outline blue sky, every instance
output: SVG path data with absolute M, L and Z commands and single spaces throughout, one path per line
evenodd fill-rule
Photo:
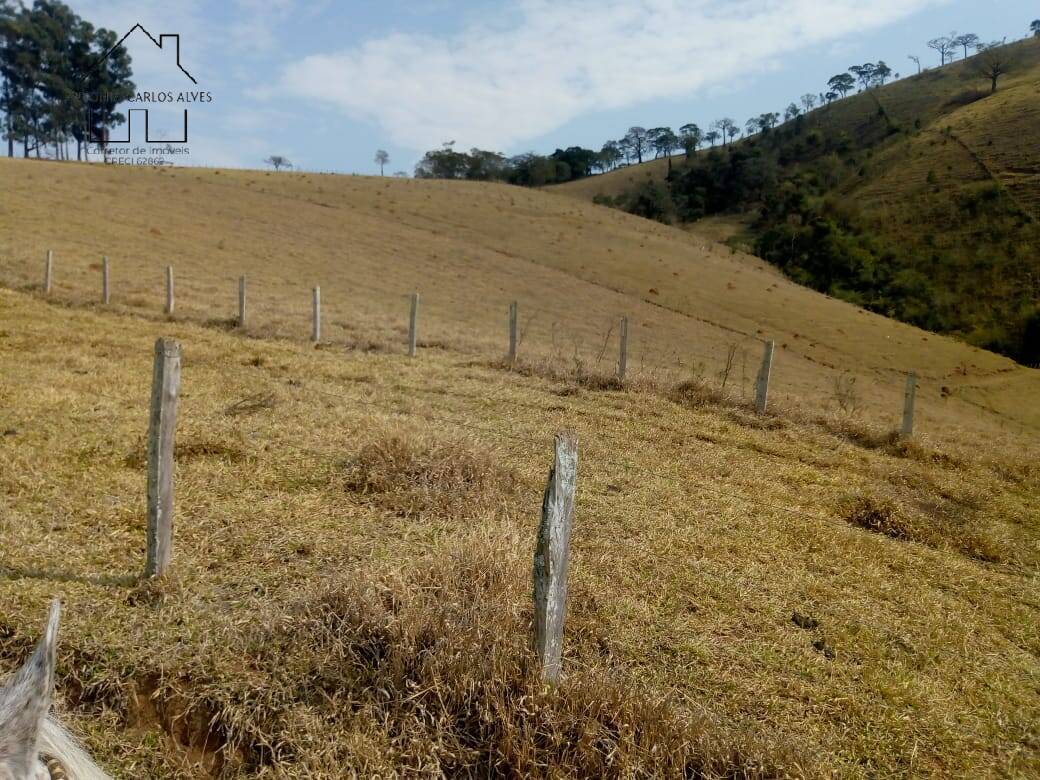
M 382 147 L 392 156 L 388 171 L 411 171 L 423 152 L 453 139 L 458 149 L 478 146 L 510 154 L 574 145 L 596 148 L 633 125 L 674 127 L 692 121 L 704 126 L 725 115 L 742 125 L 749 116 L 781 109 L 804 93 L 823 91 L 827 78 L 854 63 L 883 59 L 898 73 L 917 71 L 906 55 L 918 54 L 926 66 L 937 65 L 937 55 L 925 46 L 927 39 L 953 31 L 977 33 L 986 40 L 1023 37 L 1040 9 L 1033 0 L 661 0 L 310 0 L 177 0 L 74 0 L 69 4 L 90 22 L 122 32 L 139 22 L 153 33 L 180 33 L 183 65 L 198 79 L 199 87 L 178 81 L 166 55 L 140 37 L 128 40 L 139 90 L 202 89 L 212 92 L 213 103 L 190 107 L 189 164 L 257 168 L 268 155 L 281 153 L 305 170 L 378 173 L 372 156 Z M 177 132 L 179 119 L 156 106 L 152 127 Z

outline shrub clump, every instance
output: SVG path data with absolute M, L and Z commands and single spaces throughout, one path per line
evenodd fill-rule
M 719 388 L 715 387 L 700 379 L 690 379 L 681 382 L 674 386 L 671 393 L 671 397 L 674 402 L 685 407 L 695 409 L 725 405 L 729 400 L 724 391 Z
M 370 497 L 379 505 L 403 516 L 415 519 L 430 517 L 472 517 L 503 505 L 516 491 L 517 479 L 511 471 L 500 466 L 492 453 L 460 439 L 436 440 L 424 437 L 386 434 L 366 444 L 348 465 L 345 485 L 348 490 Z

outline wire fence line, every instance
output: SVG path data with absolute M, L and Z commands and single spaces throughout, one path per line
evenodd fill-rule
M 642 301 L 634 302 L 622 293 L 603 288 L 604 292 L 614 294 L 617 298 L 617 315 L 596 314 L 579 317 L 536 304 L 532 293 L 515 296 L 514 301 L 519 303 L 524 332 L 540 327 L 561 331 L 565 327 L 578 336 L 595 342 L 607 332 L 633 304 L 639 308 L 653 305 Z M 501 319 L 504 323 L 510 301 L 504 299 L 497 305 L 451 287 L 456 286 L 428 277 L 412 287 L 426 287 L 430 291 L 422 294 L 422 310 L 435 316 L 436 321 L 451 322 L 472 330 L 480 320 L 493 321 Z M 696 349 L 696 340 L 689 339 L 690 348 L 653 348 L 653 334 L 663 329 L 675 332 L 683 327 L 681 323 L 654 323 L 649 326 L 649 333 L 644 333 L 644 358 L 637 363 L 664 369 L 674 369 L 670 361 L 662 362 L 649 356 L 653 354 L 679 353 L 679 359 L 694 357 L 706 360 L 714 360 L 715 356 Z M 350 273 L 339 270 L 335 280 L 336 287 L 366 292 L 377 298 L 403 300 L 410 294 L 384 286 L 372 284 Z M 214 284 L 237 282 L 238 277 L 224 273 L 208 283 L 199 281 L 197 272 L 191 278 L 177 279 L 179 292 L 191 292 L 193 298 L 198 299 L 208 294 Z M 299 300 L 303 300 L 307 287 L 300 284 L 298 279 L 287 279 L 279 283 L 278 296 L 264 296 L 265 306 L 272 310 L 283 310 L 289 320 L 292 316 L 283 306 L 290 298 L 285 287 L 300 288 Z M 138 297 L 142 294 L 156 295 L 162 288 L 161 276 L 157 275 L 154 281 L 142 290 L 137 279 L 133 297 Z M 234 296 L 228 293 L 228 320 L 232 320 Z M 719 328 L 729 338 L 735 335 L 725 328 L 705 320 L 704 324 Z M 686 319 L 681 313 L 668 311 L 667 316 Z M 739 338 L 761 341 L 758 337 L 745 334 Z M 303 306 L 289 308 L 298 316 Z M 178 310 L 184 301 L 184 294 L 178 296 Z M 22 276 L 22 280 L 32 279 L 31 268 L 29 273 Z M 326 296 L 326 313 L 331 311 L 328 307 L 332 301 Z M 250 289 L 250 298 L 260 295 L 254 290 Z M 389 314 L 388 322 L 401 321 Z M 118 302 L 121 296 L 117 292 L 114 299 Z M 58 282 L 62 282 L 60 272 L 57 276 Z M 100 263 L 98 268 L 100 290 Z M 64 279 L 64 285 L 67 290 L 68 282 Z
M 533 343 L 536 334 L 531 330 L 540 326 L 542 322 L 529 320 L 521 328 L 520 341 L 530 355 L 543 359 L 567 360 L 583 365 L 595 359 L 598 370 L 607 354 L 602 347 L 596 348 L 602 337 L 605 344 L 611 340 L 612 332 L 622 313 L 633 306 L 660 308 L 648 301 L 634 301 L 623 293 L 611 290 L 617 296 L 618 316 L 598 315 L 577 317 L 534 304 L 528 295 L 516 297 L 521 311 L 547 317 L 549 333 L 543 331 L 540 343 Z M 671 374 L 686 374 L 725 362 L 717 355 L 698 348 L 696 338 L 681 338 L 682 347 L 655 345 L 655 338 L 666 328 L 675 337 L 679 325 L 659 323 L 637 329 L 628 352 L 628 364 L 636 368 L 637 373 L 664 372 Z M 504 300 L 497 306 L 471 294 L 459 299 L 461 291 L 453 290 L 453 295 L 423 294 L 422 311 L 431 315 L 432 322 L 452 322 L 471 332 L 478 327 L 477 320 L 505 322 L 508 302 Z M 766 340 L 757 334 L 745 333 L 705 318 L 692 318 L 685 314 L 666 309 L 669 315 L 683 319 L 693 319 L 722 333 L 720 351 L 724 352 L 734 344 L 741 350 L 746 345 L 764 344 Z M 347 276 L 339 269 L 335 285 L 367 292 L 384 299 L 406 300 L 410 294 L 389 287 L 370 284 L 355 274 Z M 286 286 L 300 287 L 299 279 L 282 279 L 277 296 L 266 296 L 267 307 L 281 312 L 287 321 L 298 318 L 302 306 L 287 308 Z M 815 371 L 823 375 L 823 381 L 837 382 L 848 372 L 805 356 L 797 356 L 813 364 Z M 874 371 L 902 376 L 906 371 L 883 363 L 874 367 Z M 420 286 L 429 286 L 434 290 L 451 287 L 444 282 L 427 277 Z M 239 277 L 226 272 L 215 274 L 220 282 L 234 283 Z M 942 378 L 918 373 L 918 381 L 941 383 Z M 386 314 L 393 330 L 400 329 L 403 319 Z M 184 283 L 185 289 L 198 288 L 196 276 Z M 566 325 L 570 331 L 558 333 L 557 324 Z M 152 295 L 161 284 L 157 275 L 152 290 Z M 330 316 L 329 299 L 325 298 L 326 316 Z M 662 354 L 672 357 L 663 361 L 653 356 Z M 298 298 L 303 301 L 305 286 Z M 28 258 L 22 258 L 29 266 L 32 261 Z M 487 341 L 485 327 L 482 341 Z M 465 316 L 458 314 L 461 310 L 467 311 Z M 420 342 L 429 341 L 420 335 Z M 229 294 L 229 304 L 235 299 Z M 608 359 L 607 366 L 615 362 Z M 217 283 L 211 278 L 209 284 Z
M 501 347 L 488 362 L 501 363 L 507 356 L 507 344 L 514 340 L 518 345 L 518 368 L 545 371 L 563 380 L 568 374 L 632 381 L 645 378 L 653 383 L 690 379 L 703 382 L 715 377 L 725 390 L 728 383 L 739 384 L 740 398 L 745 399 L 761 371 L 755 351 L 768 342 L 757 335 L 745 334 L 714 324 L 728 338 L 713 349 L 704 349 L 705 339 L 676 338 L 689 316 L 666 310 L 677 322 L 652 322 L 645 327 L 624 326 L 632 336 L 622 339 L 620 333 L 626 307 L 655 306 L 617 293 L 620 307 L 616 316 L 600 313 L 583 316 L 563 313 L 526 298 L 513 300 L 516 324 L 510 332 L 510 305 L 503 299 L 500 306 L 471 295 L 461 302 L 458 290 L 446 296 L 423 294 L 419 300 L 416 338 L 419 349 L 446 346 L 437 337 L 444 336 L 463 353 L 486 355 L 495 330 L 501 329 Z M 405 329 L 408 299 L 414 295 L 339 275 L 336 289 L 369 293 L 343 313 L 343 297 L 332 300 L 325 295 L 319 311 L 316 294 L 312 314 L 312 335 L 326 345 L 394 352 L 392 344 Z M 793 353 L 814 365 L 810 373 L 781 359 L 772 370 L 799 388 L 798 394 L 832 392 L 851 373 Z M 295 279 L 290 288 L 301 288 L 297 307 L 284 287 L 275 295 L 266 295 L 264 310 L 276 332 L 295 319 L 294 331 L 303 329 L 304 287 Z M 232 283 L 245 278 L 217 272 L 221 285 L 228 284 L 229 314 L 238 296 L 240 311 L 219 321 L 222 326 L 243 334 L 264 333 L 264 325 L 253 315 L 246 316 L 246 301 L 259 297 L 253 289 L 233 295 Z M 191 299 L 188 320 L 200 313 L 199 301 L 210 302 L 216 288 L 195 276 L 184 285 Z M 369 333 L 377 339 L 374 343 L 353 321 L 360 305 L 383 320 Z M 896 389 L 881 383 L 871 389 L 876 400 L 887 393 L 892 400 L 884 402 L 895 414 Z M 324 319 L 345 330 L 347 334 L 322 339 L 320 324 Z M 166 281 L 168 309 L 173 308 L 172 281 Z M 458 326 L 457 332 L 446 335 L 438 328 L 446 323 Z M 400 301 L 400 310 L 394 314 L 386 310 L 387 301 Z M 158 278 L 149 287 L 154 295 L 163 286 Z M 442 280 L 432 288 L 449 290 L 451 286 Z M 73 302 L 80 302 L 80 287 L 73 291 Z M 211 318 L 203 321 L 206 326 L 218 321 Z M 175 317 L 184 317 L 178 305 Z M 359 298 L 348 293 L 346 300 Z

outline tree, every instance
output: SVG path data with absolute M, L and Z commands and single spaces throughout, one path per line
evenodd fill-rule
M 670 156 L 673 151 L 680 146 L 679 138 L 670 128 L 664 127 L 661 127 L 648 130 L 648 144 L 655 152 L 655 157 Z
M 921 72 L 921 63 L 919 57 L 914 55 L 908 55 L 909 59 L 914 62 L 917 67 L 917 73 L 920 74 Z
M 390 155 L 384 150 L 377 150 L 374 160 L 380 167 L 380 176 L 384 176 L 384 166 L 390 162 Z
M 745 126 L 748 134 L 759 132 L 765 134 L 775 127 L 779 120 L 779 114 L 772 112 L 761 114 L 748 120 Z
M 872 76 L 872 84 L 883 86 L 887 78 L 889 78 L 892 74 L 892 70 L 883 60 L 879 60 L 874 69 Z
M 728 145 L 737 134 L 739 129 L 734 120 L 730 118 L 723 118 L 713 123 L 713 126 L 721 135 L 722 140 Z
M 15 70 L 16 48 L 22 36 L 20 21 L 10 0 L 0 0 L 0 110 L 4 111 L 5 119 L 3 137 L 8 141 L 8 157 L 14 157 L 14 143 L 16 136 L 14 129 L 14 118 L 19 105 L 20 85 L 17 71 Z
M 975 69 L 978 74 L 991 80 L 991 95 L 997 91 L 998 79 L 1008 72 L 1012 64 L 1011 50 L 1000 42 L 994 42 L 987 44 L 979 44 L 978 48 L 979 54 L 977 55 Z
M 714 148 L 716 143 L 720 138 L 720 133 L 714 129 L 710 129 L 705 135 L 705 139 L 710 143 L 712 148 Z
M 564 181 L 583 178 L 592 174 L 592 170 L 598 163 L 598 154 L 593 150 L 577 146 L 573 146 L 563 150 L 558 149 L 550 156 L 553 160 L 564 163 L 568 166 L 569 174 L 566 178 L 558 178 L 562 171 L 557 171 L 557 181 Z
M 810 93 L 806 93 L 800 99 L 805 112 L 808 113 L 816 106 L 817 99 L 817 95 Z
M 38 158 L 45 145 L 53 145 L 55 159 L 66 159 L 69 138 L 76 138 L 80 157 L 83 142 L 92 139 L 104 145 L 109 128 L 126 120 L 115 108 L 134 94 L 129 55 L 123 46 L 116 47 L 117 34 L 103 29 L 95 29 L 59 0 L 36 0 L 32 7 L 16 7 L 6 0 L 0 0 L 0 105 L 5 115 L 4 135 L 8 141 L 8 154 L 13 157 L 13 142 L 20 139 L 25 157 L 33 150 Z
M 927 46 L 940 54 L 941 60 L 941 66 L 945 66 L 948 57 L 954 49 L 956 45 L 954 41 L 956 37 L 956 33 L 951 33 L 951 35 L 938 37 L 928 41 Z
M 824 95 L 824 99 L 828 105 L 841 97 L 837 92 L 833 91 L 829 91 Z
M 598 155 L 600 165 L 602 170 L 606 170 L 613 169 L 623 158 L 623 154 L 617 142 L 615 141 L 607 141 L 603 146 Z
M 872 63 L 864 63 L 866 64 L 849 67 L 849 72 L 854 74 L 864 89 L 869 88 L 873 83 L 876 66 Z
M 263 161 L 267 165 L 272 166 L 277 172 L 283 168 L 292 168 L 292 164 L 286 157 L 279 155 L 273 155 Z
M 680 142 L 685 152 L 687 158 L 691 157 L 697 150 L 703 141 L 703 134 L 699 126 L 694 123 L 689 123 L 680 127 Z
M 832 91 L 840 94 L 842 98 L 846 97 L 848 93 L 855 87 L 855 79 L 847 73 L 842 73 L 834 76 L 828 81 L 828 85 Z
M 1030 29 L 1034 37 L 1040 38 L 1040 18 L 1032 21 L 1030 25 Z
M 973 33 L 958 35 L 952 39 L 952 45 L 963 47 L 963 58 L 968 59 L 968 48 L 976 48 L 980 41 L 979 36 Z
M 789 121 L 797 117 L 801 114 L 801 109 L 792 101 L 785 110 L 784 115 L 784 120 Z
M 569 179 L 571 175 L 570 167 L 564 162 L 532 153 L 522 154 L 506 161 L 506 165 L 509 170 L 508 181 L 523 186 L 537 187 Z
M 630 150 L 640 164 L 643 162 L 643 155 L 648 149 L 648 132 L 644 127 L 635 126 L 630 128 L 624 139 Z

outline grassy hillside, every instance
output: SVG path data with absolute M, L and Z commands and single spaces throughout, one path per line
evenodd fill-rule
M 995 95 L 977 72 L 977 60 L 970 59 L 859 94 L 817 110 L 770 133 L 735 144 L 735 157 L 716 160 L 710 152 L 699 154 L 721 170 L 729 196 L 706 208 L 743 212 L 759 253 L 787 269 L 795 279 L 881 311 L 1033 362 L 1040 344 L 1024 345 L 1020 341 L 1040 338 L 1017 333 L 1031 315 L 1039 324 L 1040 276 L 1040 115 L 1040 43 L 1030 40 L 1006 47 L 1011 64 Z M 585 199 L 614 198 L 667 174 L 667 161 L 661 160 L 554 188 L 556 192 Z M 814 267 L 812 240 L 820 243 L 837 228 L 843 246 L 825 263 L 857 265 L 857 252 L 873 255 L 872 262 L 835 283 L 826 271 Z M 686 162 L 674 157 L 672 188 L 681 215 L 697 185 L 682 183 Z M 756 165 L 755 175 L 778 177 L 775 183 L 753 181 L 744 196 L 739 166 Z M 797 237 L 794 225 L 813 225 L 818 235 Z M 792 201 L 795 194 L 808 200 L 799 204 Z M 684 213 L 700 216 L 697 207 Z
M 314 350 L 298 342 L 240 337 L 217 328 L 48 304 L 25 294 L 1 291 L 0 443 L 0 669 L 9 670 L 31 645 L 48 598 L 59 592 L 67 604 L 58 679 L 59 705 L 104 763 L 122 777 L 321 777 L 491 773 L 598 777 L 719 775 L 1025 777 L 1039 772 L 1036 579 L 1040 484 L 1034 457 L 959 455 L 930 446 L 891 448 L 836 419 L 829 426 L 790 415 L 761 416 L 702 392 L 594 391 L 573 383 L 491 369 L 454 350 L 431 350 L 413 362 L 398 354 Z M 530 557 L 553 432 L 566 425 L 579 431 L 581 451 L 564 684 L 542 691 L 527 655 Z M 181 339 L 186 351 L 177 450 L 176 552 L 172 577 L 163 583 L 143 583 L 144 449 L 152 340 L 161 333 Z
M 1040 376 L 998 356 L 885 319 L 787 282 L 765 263 L 674 229 L 589 204 L 505 185 L 183 169 L 154 170 L 0 160 L 0 282 L 17 289 L 38 289 L 46 250 L 55 250 L 55 298 L 72 302 L 95 302 L 99 296 L 101 256 L 107 255 L 112 263 L 113 306 L 117 311 L 162 316 L 164 265 L 176 266 L 177 318 L 226 326 L 236 313 L 237 276 L 248 275 L 252 335 L 305 338 L 310 330 L 310 287 L 322 286 L 325 340 L 363 349 L 403 347 L 410 290 L 421 290 L 421 339 L 430 347 L 450 345 L 490 360 L 505 354 L 508 302 L 519 300 L 524 360 L 560 371 L 611 374 L 616 360 L 618 317 L 630 318 L 630 370 L 636 379 L 678 381 L 696 373 L 715 378 L 724 368 L 730 347 L 736 350 L 727 386 L 750 395 L 765 337 L 777 342 L 773 392 L 775 401 L 816 411 L 835 407 L 835 385 L 841 377 L 855 378 L 863 417 L 877 424 L 894 425 L 900 414 L 905 371 L 916 370 L 921 378 L 920 426 L 930 435 L 957 439 L 965 430 L 985 439 L 1036 434 L 1040 412 L 1031 398 Z
M 549 194 L 491 185 L 2 161 L 0 169 L 0 521 L 0 672 L 14 668 L 36 637 L 48 598 L 65 598 L 57 705 L 118 777 L 569 776 L 1027 777 L 1040 773 L 1036 576 L 1040 566 L 1037 372 L 795 286 L 758 261 L 660 224 Z M 528 653 L 531 554 L 554 432 L 577 430 L 580 458 L 563 685 L 543 689 Z M 174 572 L 161 583 L 140 580 L 144 556 L 144 450 L 153 340 L 177 337 L 185 349 L 178 444 Z M 759 416 L 746 401 L 763 334 L 778 339 L 772 411 Z M 919 438 L 908 443 L 888 435 L 900 412 L 903 368 L 921 371 Z M 618 315 L 632 321 L 633 378 L 623 387 L 609 381 Z M 516 371 L 503 366 L 507 301 L 520 299 L 524 336 Z M 419 357 L 403 355 L 408 290 L 421 291 Z M 322 285 L 325 328 L 321 347 L 308 344 L 310 285 Z M 233 330 L 237 279 L 249 277 L 250 323 L 244 333 Z M 176 266 L 177 309 L 162 315 L 162 266 Z M 113 262 L 113 305 L 97 304 L 101 255 Z M 45 249 L 55 250 L 55 288 L 48 298 L 38 290 Z M 729 346 L 736 360 L 724 389 L 720 372 Z

